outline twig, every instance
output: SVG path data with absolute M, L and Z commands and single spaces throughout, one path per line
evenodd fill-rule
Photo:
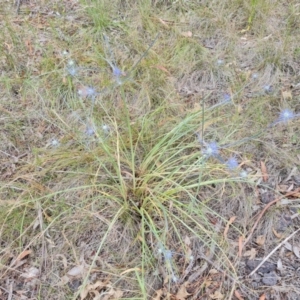
M 271 251 L 261 262 L 249 275 L 250 276 L 251 276 L 266 262 L 276 250 L 277 250 L 292 237 L 299 231 L 300 231 L 300 228 L 299 228 L 291 234 L 284 240 Z
M 285 197 L 287 197 L 297 193 L 300 191 L 300 188 L 298 188 L 294 191 L 289 192 L 282 196 L 274 200 L 267 204 L 260 214 L 259 215 L 249 234 L 247 238 L 244 243 L 242 248 L 244 248 L 247 243 L 248 243 L 252 236 L 252 235 L 260 220 L 269 207 L 276 203 Z

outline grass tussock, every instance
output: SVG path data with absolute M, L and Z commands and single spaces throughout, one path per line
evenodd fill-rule
M 299 42 L 298 18 L 300 6 L 296 2 L 264 1 L 115 1 L 51 1 L 45 3 L 21 2 L 19 15 L 12 4 L 2 8 L 0 26 L 0 108 L 1 136 L 0 155 L 1 162 L 0 205 L 0 295 L 42 299 L 174 299 L 234 299 L 237 293 L 255 300 L 265 291 L 262 284 L 252 285 L 247 279 L 246 258 L 250 250 L 260 257 L 272 250 L 274 234 L 280 239 L 276 224 L 287 209 L 284 205 L 272 208 L 258 227 L 251 242 L 244 249 L 241 244 L 250 234 L 261 206 L 258 193 L 269 191 L 275 197 L 298 186 L 297 180 L 287 187 L 290 178 L 299 176 Z M 290 300 L 297 292 L 297 283 L 288 292 L 283 289 L 290 282 L 283 278 L 282 292 L 269 287 L 266 297 L 276 292 Z M 289 233 L 298 223 L 296 218 L 293 224 L 285 227 L 284 233 Z M 263 235 L 266 241 L 258 247 L 255 238 Z

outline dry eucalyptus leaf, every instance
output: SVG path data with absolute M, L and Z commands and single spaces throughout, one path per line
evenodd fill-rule
M 191 242 L 189 237 L 187 235 L 184 240 L 185 244 L 188 246 L 190 246 Z
M 257 237 L 256 242 L 257 244 L 261 246 L 264 245 L 265 241 L 265 236 L 263 235 L 261 235 Z
M 245 257 L 249 256 L 249 259 L 252 260 L 256 257 L 257 252 L 255 248 L 251 248 L 251 250 L 246 251 L 243 256 L 247 256 Z
M 238 290 L 235 290 L 234 294 L 237 299 L 240 300 L 244 300 L 244 299 Z
M 265 293 L 264 293 L 260 296 L 259 300 L 265 300 L 266 298 Z
M 160 289 L 156 291 L 156 296 L 151 299 L 153 300 L 160 300 L 163 294 L 163 289 Z
M 293 251 L 296 257 L 299 258 L 300 258 L 299 247 L 297 246 L 293 246 Z
M 22 273 L 20 276 L 25 278 L 29 280 L 35 278 L 37 278 L 40 274 L 39 268 L 38 270 L 36 267 L 30 267 L 27 271 L 26 273 Z
M 123 294 L 124 293 L 120 290 L 118 290 L 110 289 L 107 294 L 108 295 L 104 295 L 106 296 L 100 298 L 99 296 L 99 300 L 117 300 L 121 299 L 121 298 Z
M 189 283 L 188 282 L 184 282 L 186 283 L 182 284 L 176 295 L 176 298 L 179 300 L 184 300 L 190 295 L 187 291 L 186 289 Z
M 241 257 L 242 255 L 243 245 L 244 241 L 244 237 L 243 236 L 239 236 L 238 244 L 239 248 L 238 256 Z
M 283 267 L 282 260 L 279 258 L 277 262 L 277 268 L 279 271 L 283 270 Z
M 216 300 L 220 300 L 224 299 L 224 295 L 219 292 L 220 291 L 215 291 L 215 293 L 208 296 L 211 297 L 209 298 Z
M 289 242 L 285 242 L 284 245 L 285 248 L 290 251 L 294 251 L 292 250 L 292 246 Z
M 279 233 L 273 228 L 272 229 L 272 230 L 275 236 L 279 239 L 280 239 L 284 236 L 283 235 Z
M 291 99 L 292 99 L 292 95 L 291 91 L 282 91 L 282 96 L 284 100 Z
M 85 286 L 83 290 L 80 293 L 80 295 L 81 299 L 85 299 L 88 295 L 91 292 L 95 294 L 95 290 L 96 292 L 98 288 L 100 290 L 103 288 L 107 286 L 107 284 L 100 281 L 97 281 L 97 282 L 93 284 L 89 284 Z
M 229 230 L 229 226 L 235 221 L 236 217 L 237 216 L 232 216 L 228 222 L 227 222 L 224 232 L 224 237 L 226 240 L 227 236 Z
M 32 250 L 25 250 L 21 252 L 15 260 L 14 259 L 10 265 L 10 267 L 17 266 L 15 265 L 21 266 L 18 263 L 25 258 L 32 253 Z
M 259 162 L 261 163 L 261 169 L 262 177 L 264 182 L 267 182 L 269 177 L 268 175 L 267 168 L 264 162 L 263 161 Z
M 66 285 L 69 281 L 70 283 L 70 278 L 66 275 L 64 275 L 64 276 L 60 278 L 60 282 L 56 285 L 59 286 L 61 286 Z
M 188 32 L 182 32 L 181 35 L 185 37 L 192 37 L 193 35 L 191 31 L 186 31 Z
M 68 276 L 74 276 L 72 277 L 81 276 L 83 274 L 84 268 L 82 265 L 78 265 L 80 266 L 76 266 L 69 270 L 67 273 Z

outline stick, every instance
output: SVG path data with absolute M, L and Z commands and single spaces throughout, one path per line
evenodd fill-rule
M 266 205 L 266 206 L 259 215 L 256 221 L 251 230 L 249 235 L 245 241 L 242 248 L 246 247 L 245 246 L 249 241 L 252 235 L 260 220 L 269 207 L 281 200 L 282 198 L 290 196 L 299 192 L 300 190 L 300 188 L 298 188 L 294 191 L 289 192 L 282 196 L 272 201 Z
M 270 258 L 273 253 L 277 250 L 292 237 L 299 231 L 300 231 L 300 228 L 299 228 L 290 235 L 283 241 L 270 252 L 261 262 L 249 275 L 250 276 L 254 275 L 255 272 Z

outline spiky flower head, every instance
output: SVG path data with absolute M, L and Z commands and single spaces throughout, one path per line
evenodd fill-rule
M 205 149 L 202 150 L 202 152 L 205 156 L 209 157 L 213 156 L 217 156 L 219 152 L 219 147 L 216 142 L 212 142 L 210 143 L 209 143 L 205 145 Z
M 285 109 L 281 111 L 277 122 L 287 123 L 295 117 L 295 115 L 293 111 L 289 109 Z
M 164 254 L 165 260 L 171 260 L 173 255 L 171 250 L 165 250 L 163 254 Z
M 235 157 L 231 157 L 227 160 L 226 165 L 229 170 L 233 170 L 237 168 L 238 167 L 238 163 L 236 158 Z
M 95 129 L 91 126 L 87 126 L 85 131 L 86 135 L 91 136 L 95 134 Z
M 227 93 L 224 95 L 224 101 L 226 102 L 230 102 L 231 100 L 231 95 Z

